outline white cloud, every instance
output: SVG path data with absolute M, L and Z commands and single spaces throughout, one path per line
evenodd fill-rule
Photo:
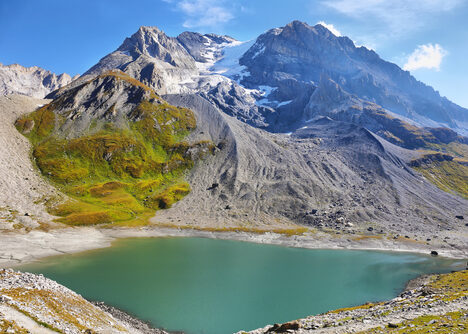
M 340 13 L 354 18 L 366 20 L 375 20 L 391 29 L 392 33 L 401 34 L 424 25 L 426 16 L 432 14 L 437 14 L 450 11 L 462 4 L 467 2 L 464 0 L 372 0 L 322 0 L 322 4 L 335 10 Z
M 183 26 L 187 28 L 212 27 L 217 27 L 233 19 L 234 17 L 233 12 L 228 7 L 224 5 L 225 1 L 221 0 L 163 0 L 163 1 L 174 4 L 176 9 L 182 12 L 185 16 L 185 20 Z
M 316 24 L 319 24 L 323 26 L 333 33 L 334 35 L 338 37 L 342 36 L 341 32 L 337 29 L 335 28 L 333 24 L 327 24 L 327 23 L 323 21 L 320 21 Z
M 370 50 L 376 50 L 376 44 L 368 41 L 364 38 L 359 38 L 356 40 L 353 39 L 353 42 L 357 48 L 363 46 Z M 323 21 L 320 21 L 316 23 L 319 24 L 325 27 L 326 28 L 336 36 L 339 37 L 344 35 L 332 24 L 329 24 Z M 350 38 L 350 35 L 346 37 Z M 363 41 L 366 40 L 365 42 Z
M 434 69 L 438 71 L 440 70 L 440 67 L 443 57 L 447 55 L 447 51 L 446 51 L 438 44 L 427 44 L 418 46 L 408 58 L 406 63 L 403 67 L 403 69 L 408 71 L 412 71 L 424 68 L 427 69 Z

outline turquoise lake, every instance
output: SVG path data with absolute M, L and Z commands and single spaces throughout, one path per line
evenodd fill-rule
M 196 238 L 121 239 L 111 247 L 72 255 L 59 256 L 45 259 L 41 262 L 23 266 L 18 269 L 42 274 L 61 283 L 91 300 L 104 301 L 156 326 L 172 331 L 182 331 L 189 334 L 224 334 L 244 330 L 250 330 L 270 324 L 284 322 L 333 309 L 394 298 L 403 290 L 407 281 L 425 273 L 446 272 L 456 269 L 464 263 L 441 258 L 414 254 L 365 251 L 333 250 L 311 250 L 233 241 Z

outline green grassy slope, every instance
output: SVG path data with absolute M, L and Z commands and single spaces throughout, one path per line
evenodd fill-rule
M 59 221 L 72 225 L 81 225 L 136 221 L 141 218 L 151 215 L 155 210 L 167 208 L 190 192 L 190 187 L 183 179 L 184 173 L 193 166 L 195 157 L 189 150 L 198 152 L 199 157 L 213 150 L 213 145 L 207 141 L 190 145 L 181 140 L 197 126 L 193 112 L 188 109 L 171 106 L 152 93 L 140 101 L 130 113 L 125 127 L 117 127 L 113 122 L 106 119 L 93 119 L 96 131 L 89 130 L 75 138 L 68 139 L 58 134 L 58 130 L 65 121 L 64 116 L 54 111 L 61 106 L 61 98 L 16 121 L 17 129 L 31 140 L 33 147 L 32 156 L 42 174 L 62 191 L 71 197 L 71 201 L 52 206 L 50 212 L 61 217 Z M 151 90 L 139 82 L 121 73 L 112 72 L 105 75 L 114 77 L 116 82 L 124 80 L 126 84 L 146 90 Z

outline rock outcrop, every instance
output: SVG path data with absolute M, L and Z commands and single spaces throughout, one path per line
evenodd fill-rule
M 36 66 L 30 67 L 24 67 L 18 64 L 6 65 L 2 65 L 0 62 L 0 95 L 20 94 L 38 98 L 43 98 L 51 92 L 67 85 L 80 76 L 78 76 L 72 77 L 65 73 L 58 75 L 43 69 Z

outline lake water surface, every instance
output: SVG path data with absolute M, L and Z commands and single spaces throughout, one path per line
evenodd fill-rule
M 113 247 L 77 254 L 60 256 L 46 259 L 41 262 L 22 266 L 20 270 L 41 273 L 92 300 L 104 301 L 154 325 L 173 331 L 183 331 L 189 334 L 226 334 L 241 330 L 250 330 L 270 324 L 284 322 L 333 309 L 394 298 L 403 290 L 407 281 L 425 273 L 446 272 L 457 268 L 460 262 L 417 254 L 364 251 L 330 250 L 311 250 L 233 241 L 196 238 L 155 238 L 151 239 L 126 239 L 116 242 Z

